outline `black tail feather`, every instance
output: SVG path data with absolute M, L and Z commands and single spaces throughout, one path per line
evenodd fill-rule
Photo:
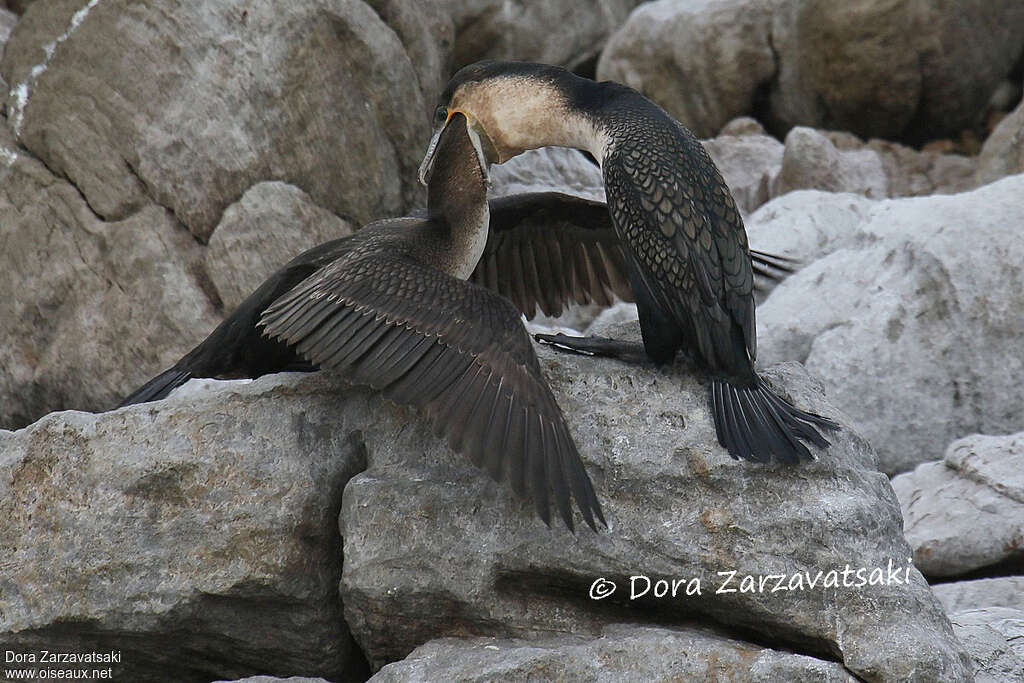
M 165 398 L 174 389 L 188 381 L 192 376 L 190 372 L 175 366 L 163 372 L 150 380 L 123 400 L 118 407 L 159 400 Z
M 716 378 L 711 387 L 712 410 L 719 443 L 734 457 L 765 463 L 775 461 L 792 465 L 803 460 L 812 460 L 813 456 L 803 442 L 808 442 L 820 448 L 826 448 L 831 444 L 819 431 L 836 431 L 839 425 L 825 417 L 799 409 L 775 394 L 758 379 L 753 386 L 738 386 Z

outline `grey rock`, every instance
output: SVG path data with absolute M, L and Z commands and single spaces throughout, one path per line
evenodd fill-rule
M 361 395 L 349 411 L 331 401 L 332 382 L 318 377 L 302 383 L 284 374 L 246 383 L 225 382 L 207 396 L 142 405 L 100 415 L 71 412 L 51 414 L 22 431 L 0 433 L 0 641 L 14 651 L 125 651 L 113 679 L 140 681 L 206 681 L 264 672 L 345 678 L 364 665 L 343 622 L 337 588 L 341 570 L 340 543 L 335 522 L 345 482 L 362 467 L 363 451 L 356 424 L 369 420 Z
M 422 198 L 415 174 L 429 133 L 426 101 L 408 53 L 394 31 L 365 3 L 352 1 L 278 3 L 235 0 L 199 5 L 170 0 L 142 4 L 121 0 L 96 4 L 49 2 L 26 14 L 8 45 L 1 70 L 13 90 L 8 100 L 9 118 L 22 143 L 55 171 L 68 177 L 96 213 L 110 221 L 126 218 L 154 199 L 171 210 L 194 235 L 205 241 L 227 207 L 254 183 L 273 177 L 297 186 L 338 215 L 360 222 L 403 212 Z
M 0 61 L 2 61 L 4 52 L 5 45 L 14 27 L 18 20 L 18 16 L 9 10 L 0 7 Z M 0 76 L 0 85 L 4 85 L 4 91 L 6 91 L 6 84 Z
M 489 170 L 492 185 L 490 196 L 503 196 L 520 193 L 556 191 L 598 201 L 605 201 L 603 176 L 600 167 L 591 162 L 578 150 L 566 148 L 550 147 L 536 150 L 530 150 L 500 165 L 492 165 Z
M 853 196 L 810 192 L 793 193 L 764 205 L 747 222 L 752 246 L 799 259 L 809 264 L 777 286 L 758 310 L 760 362 L 801 361 L 822 381 L 830 397 L 849 414 L 878 452 L 882 471 L 895 474 L 935 458 L 952 440 L 970 433 L 1006 433 L 1020 429 L 1024 390 L 1017 379 L 1024 374 L 1024 362 L 1018 342 L 1024 335 L 1024 275 L 1017 264 L 1024 262 L 1024 247 L 1016 227 L 1024 223 L 1024 176 L 1015 176 L 961 195 L 874 201 Z
M 933 584 L 931 588 L 949 615 L 968 610 L 991 607 L 1008 607 L 1024 611 L 1024 576 L 1007 576 L 1001 577 Z
M 762 134 L 744 133 L 736 135 L 724 134 L 702 142 L 721 172 L 741 212 L 748 214 L 769 200 L 773 181 L 778 174 L 783 163 L 784 147 L 777 139 Z
M 758 110 L 773 132 L 785 132 L 794 125 L 849 130 L 863 137 L 910 138 L 918 141 L 956 135 L 981 121 L 991 97 L 1019 60 L 1023 48 L 1018 37 L 1024 32 L 1024 6 L 1016 0 L 964 4 L 955 0 L 857 0 L 839 3 L 821 0 L 662 0 L 640 6 L 611 38 L 598 64 L 598 77 L 622 81 L 648 95 L 702 137 L 714 135 L 730 118 Z
M 329 683 L 326 679 L 320 678 L 296 677 L 281 678 L 270 676 L 254 676 L 241 679 L 237 679 L 233 681 L 216 681 L 213 683 Z
M 122 221 L 99 220 L 72 185 L 54 176 L 42 163 L 17 147 L 5 125 L 0 127 L 0 223 L 4 230 L 0 287 L 0 368 L 0 426 L 23 426 L 50 411 L 63 408 L 100 409 L 110 407 L 151 372 L 167 366 L 215 326 L 218 319 L 203 290 L 200 273 L 202 249 L 170 212 L 151 203 Z
M 818 189 L 833 192 L 849 192 L 875 198 L 885 197 L 888 193 L 888 182 L 881 159 L 875 151 L 867 149 L 855 150 L 839 150 L 825 135 L 812 129 L 798 126 L 793 128 L 786 137 L 784 150 L 781 160 L 781 168 L 773 181 L 772 196 L 779 196 L 797 189 Z
M 622 24 L 639 0 L 551 0 L 544 2 L 511 3 L 500 0 L 456 0 L 443 3 L 455 24 L 454 66 L 457 68 L 482 59 L 511 59 L 556 64 L 575 69 L 594 59 L 602 49 L 609 35 Z
M 951 619 L 957 636 L 969 653 L 975 666 L 975 683 L 1002 683 L 1024 679 L 1024 611 L 1008 608 L 995 607 L 983 609 L 966 611 L 957 614 Z
M 1024 432 L 1006 436 L 975 435 L 958 440 L 950 445 L 942 461 L 921 464 L 912 472 L 896 476 L 892 482 L 903 509 L 905 535 L 915 552 L 915 563 L 926 576 L 942 577 L 960 575 L 989 565 L 1024 560 Z
M 212 236 L 204 255 L 205 269 L 214 285 L 225 310 L 233 310 L 270 275 L 292 257 L 318 244 L 352 234 L 353 226 L 313 202 L 309 195 L 293 186 L 278 182 L 264 182 L 251 187 L 239 201 L 228 207 Z
M 553 631 L 595 636 L 606 623 L 623 620 L 715 624 L 809 656 L 831 652 L 853 673 L 870 680 L 967 680 L 966 660 L 939 605 L 918 572 L 911 567 L 897 503 L 886 478 L 875 471 L 872 449 L 823 399 L 798 365 L 771 369 L 765 376 L 800 406 L 840 419 L 845 426 L 817 462 L 791 469 L 735 462 L 716 443 L 705 388 L 684 368 L 667 371 L 537 349 L 541 362 L 591 475 L 611 528 L 596 535 L 584 527 L 573 537 L 562 527 L 546 529 L 531 509 L 434 439 L 425 425 L 399 412 L 364 430 L 369 468 L 346 485 L 341 516 L 345 561 L 341 587 L 347 622 L 375 668 L 402 658 L 428 641 L 447 636 L 530 637 Z M 844 567 L 886 568 L 890 560 L 910 573 L 908 584 L 784 592 L 716 594 L 721 571 L 737 570 L 736 582 L 745 574 L 843 571 Z M 704 589 L 700 596 L 628 600 L 628 577 L 641 573 L 657 579 L 699 579 Z M 618 596 L 597 603 L 587 593 L 599 576 L 619 583 Z M 636 338 L 636 324 L 629 324 L 610 336 Z
M 1024 172 L 1024 100 L 1010 114 L 1004 117 L 986 140 L 979 157 L 976 179 L 979 184 L 989 183 L 1006 176 Z
M 764 127 L 760 122 L 753 118 L 748 116 L 741 116 L 732 120 L 723 127 L 717 135 L 722 136 L 765 135 L 766 131 Z
M 889 0 L 859 0 L 837 4 L 820 0 L 795 0 L 777 5 L 772 35 L 779 67 L 771 88 L 771 113 L 782 123 L 849 130 L 863 137 L 910 137 L 922 140 L 952 135 L 980 121 L 991 96 L 1022 53 L 1019 36 L 1024 27 L 1024 6 L 1014 0 L 965 5 L 954 0 L 897 2 Z
M 598 63 L 597 74 L 599 80 L 615 80 L 630 86 L 651 97 L 699 137 L 712 137 L 731 119 L 751 111 L 759 87 L 771 79 L 776 70 L 771 41 L 772 14 L 775 3 L 744 0 L 661 0 L 642 5 L 631 14 L 627 22 L 612 36 Z
M 888 183 L 888 193 L 889 197 L 920 196 L 935 194 L 952 194 L 972 189 L 979 184 L 974 178 L 979 159 L 973 157 L 920 150 L 878 139 L 872 139 L 866 144 L 867 148 L 877 152 L 882 162 Z
M 604 627 L 598 637 L 548 636 L 533 640 L 484 638 L 463 639 L 449 638 L 431 641 L 415 650 L 404 660 L 385 666 L 370 680 L 376 683 L 396 683 L 416 681 L 534 681 L 538 680 L 637 681 L 726 680 L 734 681 L 853 682 L 857 680 L 837 663 L 756 646 L 693 628 L 676 630 L 632 625 L 617 624 Z

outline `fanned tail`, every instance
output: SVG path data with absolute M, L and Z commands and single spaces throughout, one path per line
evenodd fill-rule
M 174 389 L 188 381 L 192 376 L 190 371 L 174 366 L 153 378 L 128 396 L 119 404 L 119 408 L 129 405 L 159 400 L 164 398 Z
M 752 386 L 737 386 L 720 379 L 712 380 L 712 410 L 719 443 L 734 457 L 765 463 L 773 461 L 794 465 L 802 460 L 814 460 L 804 441 L 825 449 L 831 444 L 819 431 L 836 431 L 840 426 L 828 418 L 799 409 L 774 393 L 757 378 Z

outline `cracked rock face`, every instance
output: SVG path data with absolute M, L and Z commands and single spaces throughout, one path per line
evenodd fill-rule
M 356 424 L 366 422 L 365 409 L 341 410 L 317 381 L 296 385 L 293 377 L 272 376 L 257 384 L 230 381 L 201 394 L 99 415 L 74 412 L 54 413 L 19 432 L 0 431 L 0 642 L 14 651 L 123 651 L 114 679 L 138 681 L 206 681 L 258 673 L 299 674 L 346 679 L 364 665 L 344 624 L 337 588 L 342 566 L 336 522 L 342 487 L 364 461 Z
M 55 3 L 31 8 L 8 45 L 1 72 L 13 89 L 7 103 L 12 124 L 24 146 L 79 188 L 94 212 L 108 220 L 122 220 L 154 200 L 167 207 L 199 240 L 207 240 L 225 208 L 257 181 L 272 177 L 297 185 L 334 213 L 362 222 L 408 209 L 422 195 L 415 179 L 424 140 L 428 139 L 427 104 L 408 53 L 398 37 L 369 6 L 360 2 L 257 2 L 183 3 L 173 0 L 150 3 L 105 0 L 90 7 L 84 3 Z
M 0 337 L 0 426 L 22 426 L 51 410 L 70 407 L 98 409 L 115 405 L 130 386 L 142 381 L 147 370 L 170 364 L 214 327 L 218 318 L 203 291 L 199 271 L 203 251 L 167 210 L 151 204 L 122 221 L 105 221 L 98 219 L 72 185 L 54 176 L 41 162 L 21 152 L 11 152 L 9 166 L 0 156 L 0 219 L 4 232 L 3 266 L 0 270 L 0 319 L 5 320 Z M 0 126 L 0 151 L 16 149 L 12 141 L 5 141 L 6 127 Z M 152 342 L 172 339 L 181 345 L 178 349 Z
M 942 461 L 921 464 L 912 472 L 895 477 L 892 482 L 903 509 L 905 534 L 915 553 L 915 563 L 925 575 L 932 577 L 954 576 L 1002 563 L 1021 565 L 1024 558 L 1024 432 L 1006 436 L 975 435 L 958 440 L 949 446 Z
M 1021 56 L 1020 34 L 1024 29 L 1024 5 L 1014 0 L 966 4 L 952 0 L 857 0 L 839 3 L 822 0 L 662 0 L 642 5 L 612 37 L 598 64 L 598 78 L 620 80 L 653 98 L 701 137 L 713 135 L 732 117 L 753 111 L 756 102 L 773 130 L 784 131 L 795 125 L 848 130 L 864 137 L 904 137 L 919 140 L 955 134 L 980 121 L 990 98 Z
M 885 477 L 874 470 L 874 452 L 847 424 L 818 462 L 795 468 L 753 466 L 731 460 L 715 441 L 705 388 L 681 368 L 671 372 L 561 354 L 540 348 L 541 363 L 567 418 L 612 528 L 597 535 L 583 529 L 574 537 L 561 527 L 546 529 L 524 504 L 435 441 L 419 421 L 387 420 L 365 431 L 369 468 L 346 486 L 341 516 L 346 555 L 341 588 L 348 624 L 374 667 L 399 659 L 422 644 L 442 636 L 532 637 L 554 630 L 597 636 L 604 624 L 620 620 L 710 624 L 816 658 L 841 660 L 849 671 L 865 680 L 966 679 L 965 659 L 940 608 L 921 576 L 911 567 L 907 584 L 821 589 L 826 572 L 851 567 L 909 567 L 898 506 Z M 811 589 L 772 592 L 774 577 L 764 592 L 717 592 L 728 571 L 736 571 L 737 589 L 744 575 L 820 576 Z M 766 374 L 802 407 L 837 417 L 799 367 L 787 366 Z M 630 601 L 630 575 L 666 580 L 698 578 L 704 592 L 657 600 L 652 592 Z M 590 600 L 588 593 L 598 577 L 617 582 L 618 591 L 606 600 Z M 624 339 L 636 325 L 626 324 L 612 335 Z
M 999 607 L 958 612 L 952 619 L 956 634 L 970 654 L 974 668 L 974 680 L 978 683 L 1003 683 L 1007 681 L 1020 681 L 1024 675 L 1024 611 Z
M 487 638 L 434 640 L 418 648 L 404 660 L 385 666 L 371 680 L 375 683 L 402 683 L 414 681 L 471 680 L 623 680 L 667 681 L 672 680 L 789 681 L 796 683 L 853 683 L 857 680 L 837 663 L 751 645 L 697 629 L 673 629 L 618 624 L 605 627 L 599 635 L 591 637 L 551 636 L 530 640 Z
M 973 432 L 1004 433 L 1020 428 L 1020 406 L 1024 404 L 1024 359 L 1019 348 L 1024 332 L 1024 270 L 1024 246 L 1018 229 L 1024 222 L 1024 176 L 1014 176 L 970 192 L 949 196 L 874 201 L 850 195 L 795 192 L 762 206 L 747 222 L 751 245 L 799 259 L 808 265 L 776 287 L 758 310 L 760 363 L 799 359 L 822 381 L 830 398 L 852 417 L 879 454 L 879 468 L 893 474 L 932 459 L 954 439 Z

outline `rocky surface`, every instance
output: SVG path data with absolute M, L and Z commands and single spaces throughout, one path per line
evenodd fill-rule
M 0 71 L 13 88 L 8 99 L 9 119 L 22 144 L 81 191 L 92 211 L 107 220 L 123 220 L 154 201 L 168 208 L 198 239 L 207 240 L 225 208 L 256 182 L 272 177 L 307 191 L 317 203 L 359 223 L 404 211 L 421 197 L 415 174 L 429 132 L 425 100 L 409 57 L 397 36 L 370 7 L 360 2 L 319 3 L 309 0 L 293 3 L 235 1 L 184 6 L 177 0 L 141 4 L 118 0 L 97 3 L 65 2 L 40 4 L 27 11 L 8 44 Z M 159 65 L 158 75 L 139 64 Z
M 793 128 L 786 136 L 780 171 L 776 177 L 772 189 L 772 196 L 779 196 L 798 189 L 817 189 L 833 192 L 851 192 L 873 198 L 885 198 L 888 194 L 888 180 L 880 157 L 875 151 L 867 149 L 840 150 L 823 134 L 812 129 L 798 126 Z
M 204 292 L 201 274 L 202 250 L 168 210 L 151 204 L 120 221 L 103 221 L 94 214 L 75 187 L 52 174 L 42 163 L 17 148 L 6 127 L 0 124 L 0 223 L 3 227 L 3 263 L 0 274 L 0 319 L 4 319 L 0 358 L 0 426 L 23 425 L 56 408 L 100 408 L 115 405 L 130 388 L 146 379 L 146 374 L 169 364 L 213 329 L 218 319 Z
M 1024 261 L 1024 247 L 1017 228 L 1024 223 L 1024 176 L 1014 176 L 965 194 L 876 201 L 850 195 L 795 191 L 760 208 L 747 223 L 752 246 L 790 256 L 809 264 L 776 287 L 758 310 L 760 362 L 800 360 L 822 381 L 830 398 L 847 411 L 879 453 L 879 467 L 894 474 L 935 458 L 952 440 L 972 432 L 1005 433 L 1020 429 L 1024 390 L 1017 379 L 1024 371 L 1018 340 L 1024 336 L 1024 277 L 1018 265 Z
M 784 147 L 778 140 L 761 132 L 746 132 L 737 125 L 735 134 L 724 132 L 716 137 L 702 142 L 722 174 L 741 212 L 750 213 L 769 200 L 772 195 L 772 183 L 779 173 L 783 163 Z
M 626 84 L 651 97 L 702 138 L 714 136 L 730 119 L 752 112 L 759 87 L 770 81 L 777 68 L 772 47 L 771 27 L 774 3 L 739 0 L 661 0 L 643 4 L 629 16 L 629 20 L 612 36 L 598 63 L 597 74 L 599 80 L 615 80 Z
M 596 58 L 609 35 L 621 24 L 640 0 L 556 0 L 544 2 L 511 3 L 500 0 L 442 1 L 455 26 L 454 69 L 485 58 L 533 61 L 563 65 L 571 69 L 583 69 Z M 557 32 L 557 38 L 552 40 L 552 32 Z
M 906 538 L 914 550 L 915 564 L 928 577 L 956 576 L 994 565 L 1024 566 L 1024 432 L 1007 436 L 973 435 L 950 444 L 942 461 L 923 463 L 913 471 L 894 478 L 893 485 L 903 509 Z
M 646 619 L 684 624 L 694 619 L 804 654 L 841 659 L 849 670 L 868 679 L 964 677 L 963 660 L 934 598 L 913 568 L 907 585 L 800 591 L 716 594 L 718 572 L 795 574 L 853 567 L 908 566 L 899 513 L 885 477 L 874 471 L 871 448 L 847 427 L 816 463 L 797 468 L 757 467 L 731 460 L 714 442 L 706 392 L 686 371 L 669 373 L 541 350 L 542 362 L 596 484 L 611 529 L 596 535 L 584 529 L 574 539 L 562 528 L 546 530 L 529 510 L 446 449 L 437 447 L 419 423 L 398 431 L 387 424 L 367 435 L 369 467 L 346 486 L 341 516 L 345 550 L 342 592 L 348 622 L 372 664 L 379 665 L 404 657 L 417 646 L 441 636 L 527 637 L 554 630 L 593 635 L 608 621 Z M 702 594 L 659 600 L 649 596 L 628 600 L 628 576 L 641 573 L 657 579 L 700 579 Z M 797 367 L 787 367 L 767 374 L 802 406 L 835 416 Z M 590 599 L 587 592 L 600 577 L 619 583 L 619 595 L 599 603 Z M 619 338 L 635 332 L 635 324 L 610 331 Z M 423 456 L 410 460 L 410 448 Z
M 634 680 L 654 681 L 693 680 L 828 682 L 852 683 L 857 680 L 838 663 L 760 647 L 694 628 L 673 629 L 617 624 L 605 627 L 599 635 L 588 637 L 562 635 L 530 640 L 487 638 L 434 640 L 418 648 L 404 660 L 385 666 L 371 680 L 375 683 L 399 683 L 413 681 L 433 681 Z
M 269 676 L 254 676 L 241 679 L 237 679 L 233 681 L 216 681 L 213 683 L 330 683 L 323 678 L 296 677 L 281 678 Z
M 953 615 L 963 611 L 991 607 L 1007 607 L 1024 611 L 1024 576 L 1005 576 L 1001 577 L 933 584 L 931 588 L 949 615 Z
M 290 258 L 315 245 L 352 234 L 354 229 L 352 225 L 314 203 L 307 194 L 293 186 L 278 182 L 265 182 L 253 186 L 238 201 L 227 208 L 204 253 L 204 268 L 215 288 L 224 310 L 232 310 Z
M 357 425 L 368 421 L 365 397 L 353 394 L 349 406 L 339 405 L 322 377 L 299 384 L 290 376 L 272 376 L 258 383 L 227 382 L 201 393 L 99 415 L 74 412 L 55 413 L 18 432 L 0 432 L 0 642 L 13 651 L 124 651 L 115 680 L 152 681 L 206 681 L 258 673 L 300 674 L 342 679 L 358 674 L 363 664 L 344 623 L 338 593 L 342 545 L 335 526 L 343 486 L 363 465 L 364 452 Z
M 1006 176 L 1024 172 L 1024 100 L 1008 115 L 1002 119 L 985 143 L 979 156 L 976 180 L 980 184 L 992 182 Z
M 586 158 L 583 153 L 573 149 L 554 147 L 527 151 L 503 164 L 491 166 L 489 170 L 491 185 L 490 196 L 503 196 L 521 193 L 550 191 L 554 190 L 598 201 L 605 201 L 604 184 L 600 167 Z
M 978 683 L 1004 683 L 1008 681 L 1018 681 L 1024 678 L 1024 611 L 999 607 L 959 612 L 952 619 L 956 634 L 970 654 L 974 668 L 974 680 Z
M 1013 0 L 964 5 L 953 0 L 923 1 L 859 0 L 841 3 L 812 0 L 700 0 L 662 0 L 639 7 L 611 39 L 598 65 L 598 77 L 623 81 L 655 99 L 702 136 L 712 135 L 732 117 L 755 110 L 780 133 L 795 125 L 848 130 L 864 137 L 906 138 L 916 142 L 953 134 L 980 122 L 991 96 L 1014 67 L 1024 49 L 1018 37 L 1024 29 L 1024 6 Z

